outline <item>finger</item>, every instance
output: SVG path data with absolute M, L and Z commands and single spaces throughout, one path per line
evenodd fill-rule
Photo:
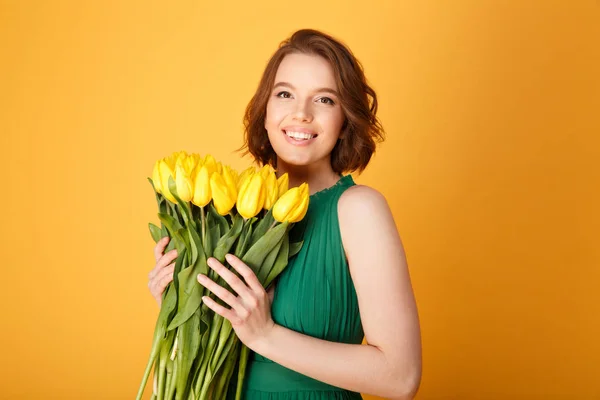
M 256 302 L 255 297 L 250 291 L 250 290 L 242 280 L 231 271 L 222 264 L 215 258 L 211 257 L 207 261 L 208 266 L 212 268 L 218 275 L 222 277 L 224 281 L 228 283 L 231 288 L 247 303 L 252 305 Z
M 164 250 L 168 243 L 170 239 L 168 236 L 166 236 L 159 240 L 156 244 L 154 248 L 154 251 L 155 261 L 158 261 L 163 254 Z
M 173 275 L 175 264 L 171 264 L 163 269 L 151 280 L 149 285 L 151 289 L 156 292 L 162 293 L 162 292 L 169 282 L 173 280 Z
M 233 311 L 222 306 L 208 296 L 203 296 L 202 299 L 205 304 L 216 313 L 220 315 L 230 321 L 232 325 L 241 323 L 239 319 Z
M 178 254 L 176 249 L 174 249 L 169 252 L 161 257 L 156 264 L 154 269 L 150 271 L 149 275 L 149 279 L 151 279 L 165 267 L 171 263 L 177 258 Z
M 199 274 L 197 277 L 198 282 L 203 286 L 212 292 L 225 303 L 232 307 L 236 312 L 243 313 L 245 309 L 237 297 L 230 292 L 226 289 L 216 283 L 205 275 Z
M 253 270 L 237 257 L 231 254 L 227 254 L 226 258 L 229 263 L 244 279 L 247 284 L 251 289 L 253 291 L 258 294 L 264 294 L 265 290 L 262 285 L 259 281 L 256 275 Z M 228 271 L 234 276 L 236 275 Z

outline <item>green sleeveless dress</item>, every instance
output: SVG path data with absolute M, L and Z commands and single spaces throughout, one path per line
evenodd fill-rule
M 277 280 L 272 307 L 272 317 L 275 323 L 304 334 L 329 341 L 356 344 L 361 344 L 364 337 L 355 289 L 351 278 L 342 244 L 338 220 L 337 206 L 340 196 L 346 189 L 355 184 L 351 175 L 344 175 L 332 186 L 310 196 L 309 207 L 305 218 L 294 226 L 290 232 L 290 242 L 304 240 L 302 248 L 298 254 L 292 258 Z M 243 389 L 242 400 L 349 400 L 362 399 L 361 394 L 336 387 L 291 370 L 251 351 L 249 357 Z M 237 369 L 232 378 L 227 399 L 234 399 Z

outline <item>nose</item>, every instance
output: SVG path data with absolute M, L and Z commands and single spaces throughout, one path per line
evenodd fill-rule
M 292 116 L 294 120 L 304 121 L 309 122 L 312 120 L 312 113 L 311 113 L 309 108 L 306 104 L 302 102 L 298 102 L 298 104 L 295 109 Z

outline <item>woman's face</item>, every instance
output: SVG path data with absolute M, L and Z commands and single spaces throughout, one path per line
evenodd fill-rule
M 282 61 L 277 71 L 274 84 L 267 105 L 265 125 L 271 145 L 278 157 L 278 161 L 295 166 L 314 166 L 321 165 L 330 167 L 330 155 L 338 139 L 344 120 L 333 70 L 328 61 L 319 55 L 288 54 Z

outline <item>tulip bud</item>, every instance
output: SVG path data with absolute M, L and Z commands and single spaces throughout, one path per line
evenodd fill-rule
M 203 165 L 207 167 L 209 174 L 213 174 L 212 173 L 217 171 L 218 167 L 217 163 L 215 159 L 212 155 L 208 154 L 209 155 L 206 155 L 203 161 Z
M 255 173 L 255 168 L 254 166 L 250 166 L 239 175 L 237 186 L 238 190 L 240 189 L 242 184 L 245 180 L 248 175 Z
M 273 215 L 274 219 L 280 222 L 288 222 L 292 223 L 297 222 L 303 219 L 308 209 L 309 200 L 308 185 L 304 183 L 298 187 L 293 188 L 284 193 L 277 201 L 273 207 Z
M 200 158 L 194 155 L 190 155 L 182 163 L 184 168 L 188 174 L 188 176 L 192 177 L 193 175 L 194 170 L 198 162 L 199 159 Z
M 271 170 L 267 176 L 265 180 L 266 196 L 264 207 L 267 210 L 271 209 L 278 198 L 278 190 L 277 179 L 274 170 Z
M 278 198 L 282 196 L 284 193 L 288 191 L 289 181 L 289 177 L 288 173 L 285 173 L 279 177 L 277 181 L 278 187 Z
M 210 202 L 211 198 L 210 176 L 209 171 L 206 165 L 203 165 L 197 172 L 194 181 L 194 192 L 192 200 L 192 203 L 200 207 L 204 207 Z
M 210 181 L 210 185 L 213 199 L 213 203 L 217 211 L 221 215 L 225 215 L 230 212 L 234 205 L 236 201 L 236 194 L 231 192 L 231 188 L 225 181 L 222 175 L 216 172 L 211 175 Z
M 160 160 L 159 167 L 160 183 L 163 196 L 173 203 L 177 203 L 176 199 L 174 198 L 169 189 L 168 184 L 168 179 L 170 176 L 174 178 L 174 174 L 172 169 L 169 165 L 166 160 Z
M 241 186 L 238 194 L 237 203 L 237 209 L 240 215 L 246 219 L 256 216 L 261 210 L 264 204 L 266 195 L 263 179 L 259 174 L 255 174 L 246 177 Z
M 237 195 L 238 191 L 237 189 L 236 172 L 228 166 L 223 166 L 223 169 L 221 174 L 229 190 L 233 195 L 234 201 L 237 199 Z
M 269 174 L 273 172 L 274 173 L 275 171 L 271 165 L 269 164 L 265 164 L 264 166 L 260 168 L 259 173 L 263 179 L 264 180 L 266 181 Z
M 152 176 L 152 181 L 154 188 L 157 193 L 162 193 L 161 188 L 160 175 L 159 170 L 160 160 L 157 160 L 154 165 Z
M 190 177 L 185 169 L 181 164 L 177 164 L 176 167 L 176 179 L 175 177 L 177 194 L 180 199 L 185 202 L 188 202 L 192 199 L 194 186 Z

